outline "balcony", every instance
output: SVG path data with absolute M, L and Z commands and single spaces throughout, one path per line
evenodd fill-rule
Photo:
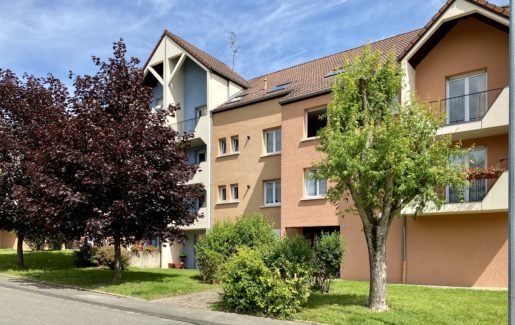
M 193 138 L 191 140 L 191 146 L 201 145 L 202 143 L 201 139 L 205 139 L 204 144 L 207 143 L 209 132 L 209 120 L 208 116 L 201 116 L 171 124 L 171 127 L 180 133 L 192 134 Z
M 198 168 L 196 172 L 195 173 L 191 173 L 190 178 L 186 184 L 208 184 L 208 171 L 207 173 L 208 163 L 206 162 L 200 162 L 202 163 L 198 164 Z
M 453 140 L 466 139 L 501 134 L 507 132 L 508 128 L 509 96 L 509 87 L 504 87 L 444 99 L 428 103 L 430 108 L 435 111 L 445 114 L 446 118 L 444 124 L 438 131 L 438 135 L 452 134 Z
M 439 210 L 434 204 L 427 206 L 422 213 L 424 215 L 457 214 L 494 212 L 508 211 L 508 180 L 507 159 L 505 158 L 500 160 L 496 166 L 487 169 L 470 171 L 468 179 L 469 183 L 462 194 L 449 188 L 446 189 L 446 202 Z M 403 209 L 402 214 L 409 215 L 414 214 L 415 210 L 413 207 Z

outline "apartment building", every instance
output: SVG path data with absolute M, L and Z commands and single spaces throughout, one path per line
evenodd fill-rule
M 319 159 L 317 131 L 325 126 L 324 113 L 331 98 L 330 86 L 345 59 L 351 59 L 361 51 L 359 47 L 277 71 L 246 81 L 219 62 L 171 33 L 166 31 L 145 67 L 149 84 L 155 88 L 155 104 L 180 103 L 183 109 L 173 122 L 180 131 L 191 117 L 198 118 L 195 125 L 192 147 L 192 164 L 204 159 L 205 168 L 193 179 L 206 185 L 205 213 L 207 218 L 188 228 L 188 240 L 183 248 L 175 243 L 165 259 L 174 261 L 177 251 L 192 246 L 196 237 L 216 222 L 232 219 L 243 214 L 261 213 L 266 216 L 278 233 L 285 235 L 301 235 L 311 238 L 323 231 L 339 231 L 348 243 L 348 250 L 341 273 L 341 278 L 367 280 L 369 275 L 367 250 L 361 222 L 357 215 L 348 211 L 353 204 L 352 200 L 343 200 L 335 207 L 324 198 L 330 184 L 323 180 L 313 181 L 310 175 L 317 172 L 313 163 Z M 462 194 L 451 188 L 445 188 L 446 203 L 441 209 L 429 208 L 414 219 L 407 208 L 403 217 L 393 222 L 388 239 L 388 278 L 390 282 L 441 285 L 486 287 L 506 287 L 508 259 L 507 249 L 508 155 L 508 42 L 509 8 L 496 6 L 482 0 L 449 0 L 423 28 L 370 43 L 371 47 L 386 53 L 391 50 L 405 69 L 405 79 L 400 101 L 406 102 L 415 97 L 428 103 L 430 108 L 446 113 L 447 119 L 437 133 L 451 135 L 452 139 L 471 149 L 467 155 L 459 159 L 477 172 L 470 175 L 470 184 Z M 187 100 L 189 93 L 200 90 L 206 100 L 193 104 Z M 202 104 L 206 106 L 205 127 L 200 121 L 204 115 L 193 115 Z M 195 66 L 199 78 L 194 83 L 188 75 Z M 194 160 L 203 149 L 206 157 Z M 161 91 L 166 81 L 166 92 Z
M 211 199 L 211 178 L 212 168 L 210 159 L 211 155 L 211 131 L 210 111 L 225 102 L 232 95 L 247 87 L 247 81 L 223 63 L 174 34 L 165 30 L 156 45 L 144 67 L 145 77 L 145 84 L 154 89 L 152 107 L 156 110 L 169 105 L 179 105 L 181 109 L 177 111 L 175 118 L 170 120 L 170 126 L 181 133 L 187 133 L 192 135 L 191 143 L 187 153 L 189 162 L 198 166 L 198 170 L 191 178 L 187 184 L 203 184 L 206 190 L 204 197 L 194 202 L 194 209 L 204 216 L 195 223 L 184 227 L 186 238 L 185 242 L 161 243 L 161 265 L 166 268 L 169 263 L 179 262 L 182 256 L 186 256 L 185 267 L 192 268 L 196 267 L 194 246 L 199 235 L 204 234 L 211 224 L 211 211 L 209 203 Z

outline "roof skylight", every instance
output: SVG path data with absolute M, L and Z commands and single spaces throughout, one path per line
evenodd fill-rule
M 276 86 L 272 88 L 269 92 L 273 92 L 285 89 L 292 83 L 290 82 L 282 84 Z
M 334 69 L 328 72 L 324 77 L 325 78 L 329 78 L 339 74 L 343 73 L 344 69 L 342 68 L 338 68 Z

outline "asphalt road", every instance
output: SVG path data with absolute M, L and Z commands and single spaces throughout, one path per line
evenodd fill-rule
M 151 324 L 162 325 L 185 325 L 189 323 L 175 321 L 104 307 L 76 301 L 66 300 L 9 288 L 0 287 L 0 324 L 19 325 L 17 324 L 44 325 L 51 325 L 72 324 L 76 325 L 89 324 L 99 325 L 103 324 L 116 325 L 130 325 L 134 324 L 141 325 Z

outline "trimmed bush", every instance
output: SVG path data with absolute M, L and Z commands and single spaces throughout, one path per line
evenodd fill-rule
M 106 246 L 99 248 L 90 245 L 86 243 L 81 246 L 79 250 L 74 253 L 75 256 L 74 263 L 77 267 L 87 267 L 104 266 L 108 267 L 112 270 L 114 270 L 115 261 L 114 254 L 114 246 Z M 129 263 L 129 259 L 128 255 L 126 251 L 122 249 L 122 255 L 121 262 L 123 270 L 127 269 Z
M 100 265 L 109 267 L 112 270 L 116 269 L 115 268 L 115 260 L 114 247 L 112 246 L 103 246 L 105 247 L 101 247 L 98 251 L 99 259 L 99 263 Z M 129 258 L 127 253 L 123 248 L 121 251 L 121 264 L 122 270 L 126 270 L 128 268 L 129 264 Z
M 341 236 L 338 232 L 333 232 L 331 233 L 322 233 L 320 237 L 316 237 L 314 249 L 314 264 L 316 267 L 314 275 L 314 289 L 320 292 L 325 293 L 329 292 L 331 280 L 339 276 L 342 261 L 345 251 L 345 244 Z
M 300 306 L 306 302 L 310 294 L 310 284 L 309 277 L 297 275 L 289 270 L 287 265 L 282 271 L 276 267 L 267 265 L 265 261 L 268 259 L 262 249 L 256 248 L 241 247 L 228 261 L 221 277 L 223 291 L 221 295 L 221 304 L 227 310 L 241 313 L 270 316 L 287 316 L 299 310 Z
M 256 215 L 244 216 L 240 217 L 234 222 L 228 222 L 218 223 L 205 235 L 201 237 L 196 245 L 197 253 L 197 262 L 200 272 L 201 278 L 206 282 L 216 282 L 220 268 L 229 257 L 236 252 L 239 247 L 247 247 L 270 246 L 276 243 L 278 239 L 271 226 L 264 216 L 257 214 Z
M 98 248 L 86 243 L 80 246 L 79 250 L 74 252 L 74 263 L 76 267 L 92 267 L 100 265 L 100 261 L 99 257 Z

